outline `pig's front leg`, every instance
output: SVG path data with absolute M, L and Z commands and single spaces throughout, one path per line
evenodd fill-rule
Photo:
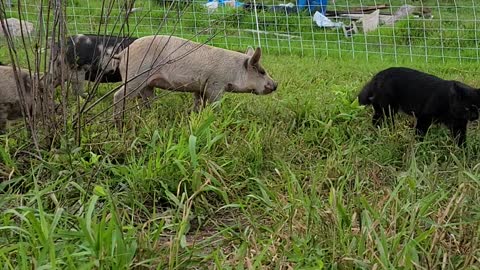
M 216 82 L 214 83 L 213 83 L 206 89 L 205 94 L 206 103 L 212 104 L 213 103 L 220 100 L 222 97 L 224 93 L 224 85 Z M 221 107 L 218 105 L 217 109 L 219 109 Z
M 194 95 L 194 111 L 196 112 L 200 112 L 207 104 L 208 103 L 210 104 L 220 100 L 223 95 L 223 87 L 218 83 L 215 82 L 208 85 L 206 85 L 203 92 L 195 92 Z
M 140 94 L 139 94 L 143 101 L 145 107 L 149 109 L 151 109 L 151 104 L 155 96 L 154 88 L 152 87 L 146 86 L 146 87 L 141 90 L 140 89 Z
M 194 107 L 193 111 L 196 113 L 199 113 L 201 109 L 203 109 L 205 105 L 204 102 L 204 97 L 202 93 L 198 92 L 194 92 Z

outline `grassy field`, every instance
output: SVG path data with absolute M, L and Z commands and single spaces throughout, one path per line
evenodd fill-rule
M 109 112 L 89 125 L 82 134 L 82 144 L 78 147 L 72 138 L 64 137 L 56 149 L 42 152 L 42 158 L 37 158 L 21 121 L 12 124 L 8 134 L 0 137 L 0 269 L 378 269 L 480 269 L 480 127 L 476 121 L 469 125 L 466 149 L 456 148 L 444 126 L 432 126 L 424 143 L 414 141 L 413 118 L 399 115 L 395 127 L 374 128 L 371 124 L 372 109 L 357 106 L 356 95 L 365 82 L 379 70 L 395 65 L 407 66 L 480 87 L 478 76 L 480 67 L 475 62 L 459 64 L 456 60 L 432 63 L 404 57 L 383 60 L 379 57 L 370 57 L 368 62 L 336 54 L 314 58 L 277 54 L 271 51 L 262 61 L 267 70 L 280 84 L 278 91 L 270 95 L 227 94 L 222 101 L 221 110 L 216 112 L 210 107 L 199 114 L 190 113 L 193 100 L 189 94 L 163 92 L 151 110 L 132 110 L 127 113 L 127 131 L 122 135 L 115 131 Z M 105 109 L 112 103 L 110 97 L 97 106 L 87 117 Z M 1 48 L 0 60 L 8 62 L 6 49 Z M 116 85 L 102 85 L 100 91 L 104 93 Z
M 9 135 L 0 137 L 3 180 L 0 184 L 2 195 L 0 202 L 0 261 L 4 261 L 4 269 L 40 267 L 119 269 L 130 267 L 166 269 L 214 268 L 219 269 L 345 269 L 409 269 L 413 268 L 478 269 L 480 252 L 480 182 L 479 177 L 480 129 L 476 123 L 469 126 L 468 147 L 465 151 L 454 146 L 446 129 L 433 126 L 424 144 L 414 141 L 411 118 L 401 117 L 395 129 L 374 129 L 370 123 L 371 110 L 358 107 L 354 98 L 361 85 L 375 72 L 390 65 L 382 62 L 363 64 L 351 61 L 266 56 L 265 65 L 281 85 L 279 91 L 269 96 L 226 94 L 220 113 L 207 110 L 198 115 L 188 113 L 192 100 L 189 94 L 169 93 L 156 102 L 153 111 L 130 112 L 129 129 L 123 137 L 108 131 L 113 129 L 112 122 L 93 124 L 84 135 L 82 147 L 74 147 L 66 141 L 60 149 L 44 153 L 43 162 L 30 156 L 30 144 L 14 130 Z M 476 66 L 429 66 L 417 64 L 412 66 L 441 76 L 479 85 Z

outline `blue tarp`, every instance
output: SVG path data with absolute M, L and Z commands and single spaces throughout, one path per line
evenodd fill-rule
M 228 4 L 225 4 L 230 2 L 230 0 L 217 0 L 218 4 L 219 4 L 219 6 L 226 5 Z M 241 2 L 235 1 L 235 7 L 239 7 L 245 5 Z M 208 2 L 213 2 L 216 0 L 208 0 Z
M 311 15 L 318 11 L 324 15 L 325 15 L 327 9 L 328 1 L 329 0 L 297 0 L 297 7 L 301 10 L 306 7 L 308 7 L 309 10 Z

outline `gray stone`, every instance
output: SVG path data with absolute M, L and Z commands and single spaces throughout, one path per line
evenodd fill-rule
M 23 20 L 21 23 L 19 19 L 14 18 L 10 18 L 5 21 L 8 26 L 10 34 L 15 37 L 19 37 L 22 36 L 22 31 L 21 26 L 22 24 L 23 31 L 23 35 L 25 36 L 29 36 L 33 35 L 34 31 L 34 27 L 32 23 Z M 2 37 L 6 36 L 4 32 L 2 27 L 0 25 L 0 37 Z

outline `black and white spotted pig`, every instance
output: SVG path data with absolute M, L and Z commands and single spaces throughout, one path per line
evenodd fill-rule
M 61 84 L 61 63 L 63 61 L 67 69 L 64 78 L 71 80 L 73 90 L 75 94 L 85 97 L 84 88 L 85 81 L 89 81 L 93 82 L 97 80 L 101 83 L 121 82 L 121 76 L 118 69 L 113 69 L 112 65 L 109 64 L 111 56 L 121 51 L 130 45 L 137 38 L 133 37 L 127 37 L 89 34 L 85 35 L 80 34 L 67 37 L 65 44 L 64 56 L 60 55 L 60 48 L 58 44 L 52 49 L 52 53 L 55 57 L 56 70 L 54 72 L 56 80 L 55 85 Z M 104 72 L 102 75 L 102 69 Z

